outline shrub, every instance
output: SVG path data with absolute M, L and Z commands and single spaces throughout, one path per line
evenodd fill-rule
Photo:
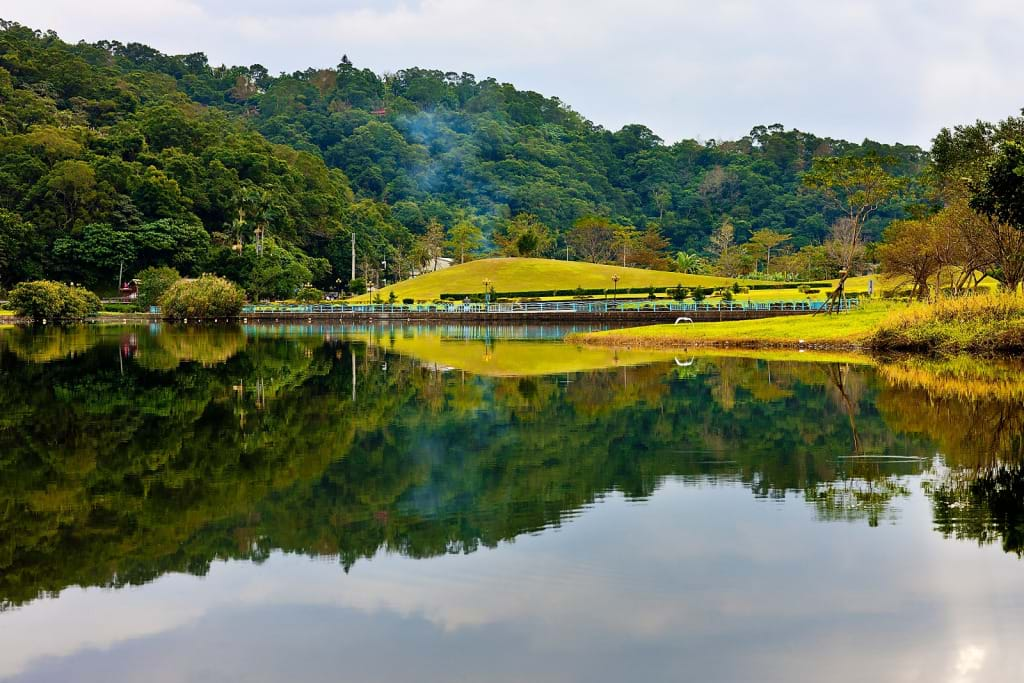
M 191 280 L 180 280 L 169 288 L 159 300 L 164 316 L 173 319 L 223 317 L 237 316 L 240 312 L 245 300 L 244 292 L 235 284 L 221 277 L 210 275 L 204 275 L 197 279 Z
M 721 296 L 722 300 L 727 302 L 732 301 L 734 297 L 732 289 L 724 289 Z
M 152 306 L 156 306 L 165 292 L 181 278 L 177 270 L 169 267 L 149 267 L 137 273 L 136 277 L 139 281 L 138 304 L 143 310 L 147 310 Z
M 138 306 L 133 303 L 103 303 L 101 309 L 103 312 L 122 313 L 132 313 L 138 311 Z
M 736 294 L 740 293 L 741 289 L 739 283 L 736 281 L 734 281 L 731 287 L 731 293 Z
M 395 304 L 397 300 L 397 296 L 393 290 L 389 292 L 388 298 L 388 302 L 391 306 Z
M 693 300 L 697 303 L 703 302 L 706 297 L 705 291 L 702 286 L 698 286 L 694 288 L 692 296 Z
M 302 303 L 318 303 L 324 299 L 324 292 L 321 290 L 314 287 L 302 287 L 296 295 L 296 300 Z
M 402 301 L 403 304 L 408 305 L 414 304 L 415 302 L 413 298 L 403 298 Z
M 351 295 L 364 295 L 367 291 L 367 287 L 365 279 L 361 278 L 355 278 L 348 283 L 348 290 Z
M 11 292 L 10 305 L 18 316 L 30 318 L 35 321 L 49 320 L 62 321 L 83 319 L 94 315 L 101 309 L 101 302 L 97 296 L 84 288 L 72 287 L 54 281 L 32 281 L 18 284 Z
M 647 298 L 650 300 L 654 300 L 656 297 L 655 290 L 653 286 L 652 286 L 648 288 L 647 294 Z

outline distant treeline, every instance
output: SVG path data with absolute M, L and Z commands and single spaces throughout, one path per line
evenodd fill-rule
M 477 253 L 492 248 L 512 217 L 528 213 L 552 230 L 556 250 L 575 221 L 593 214 L 644 231 L 657 226 L 671 249 L 702 250 L 710 233 L 728 217 L 739 239 L 768 227 L 792 235 L 791 248 L 822 241 L 839 213 L 820 193 L 802 186 L 800 178 L 815 157 L 873 152 L 892 160 L 891 172 L 910 177 L 920 171 L 927 156 L 916 146 L 847 143 L 773 125 L 757 127 L 736 141 L 682 141 L 668 146 L 642 124 L 612 132 L 594 124 L 558 100 L 474 75 L 410 68 L 382 77 L 341 57 L 337 66 L 274 76 L 264 66 L 211 66 L 204 54 L 166 55 L 139 43 L 65 43 L 56 35 L 3 21 L 0 25 L 0 285 L 44 277 L 105 289 L 149 266 L 173 266 L 186 276 L 215 271 L 264 296 L 287 296 L 307 282 L 328 290 L 344 286 L 351 274 L 351 233 L 356 235 L 357 275 L 369 279 L 404 277 L 417 268 L 416 243 L 432 223 L 448 229 L 467 220 L 480 228 L 484 241 L 468 240 Z M 873 237 L 892 219 L 903 216 L 902 201 L 891 201 L 875 213 L 865 229 Z

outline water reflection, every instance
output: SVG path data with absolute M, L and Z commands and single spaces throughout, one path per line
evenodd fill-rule
M 627 352 L 592 357 L 529 330 L 448 332 L 411 328 L 99 328 L 0 332 L 0 605 L 0 627 L 57 603 L 83 621 L 96 609 L 114 609 L 113 641 L 147 633 L 144 615 L 164 614 L 159 633 L 200 619 L 187 640 L 193 645 L 221 629 L 242 629 L 245 621 L 283 618 L 323 649 L 333 647 L 315 632 L 332 625 L 391 636 L 415 653 L 431 648 L 459 659 L 440 633 L 500 622 L 513 629 L 508 641 L 533 652 L 523 633 L 557 613 L 564 648 L 604 646 L 625 655 L 631 641 L 675 629 L 693 641 L 677 651 L 695 657 L 719 635 L 743 631 L 743 616 L 789 615 L 792 638 L 810 644 L 808 613 L 794 607 L 804 587 L 835 614 L 867 609 L 878 598 L 853 586 L 830 596 L 809 572 L 845 570 L 834 551 L 837 526 L 803 521 L 846 521 L 875 535 L 846 538 L 865 563 L 857 580 L 885 582 L 886 572 L 910 571 L 895 560 L 897 550 L 953 548 L 943 537 L 1001 544 L 1015 561 L 1022 549 L 1020 375 L 1015 364 L 897 360 L 878 365 L 858 356 L 808 364 L 784 355 L 755 358 L 696 356 L 683 362 Z M 685 659 L 659 644 L 649 672 L 680 671 Z M 137 586 L 158 580 L 148 593 L 79 593 L 68 586 Z M 142 650 L 121 652 L 124 678 L 148 655 Z M 481 633 L 480 662 L 507 658 Z M 246 560 L 265 565 L 265 572 L 251 575 L 218 560 Z M 744 665 L 781 663 L 755 645 Z M 206 606 L 201 617 L 175 598 L 184 590 Z M 761 586 L 757 606 L 734 602 L 749 586 Z M 208 576 L 207 588 L 182 583 L 174 572 Z M 273 611 L 278 602 L 308 606 L 302 617 Z M 592 674 L 603 679 L 618 668 L 597 656 Z M 68 630 L 69 653 L 92 641 Z M 476 552 L 515 541 L 513 555 Z M 329 560 L 307 566 L 277 551 Z M 702 679 L 731 680 L 726 668 L 705 671 Z M 509 667 L 507 679 L 530 678 L 529 669 Z M 515 371 L 532 358 L 548 372 Z M 970 560 L 956 555 L 943 567 L 970 567 Z M 323 604 L 354 611 L 316 613 Z M 418 618 L 373 617 L 377 610 Z M 79 674 L 100 665 L 86 657 Z M 294 636 L 275 628 L 272 636 L 287 641 Z

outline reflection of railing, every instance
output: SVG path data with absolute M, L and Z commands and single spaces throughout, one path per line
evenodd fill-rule
M 491 303 L 393 304 L 320 304 L 298 305 L 251 305 L 243 307 L 243 313 L 251 314 L 268 313 L 299 314 L 365 314 L 402 313 L 481 314 L 564 313 L 667 312 L 773 311 L 802 311 L 811 312 L 823 309 L 826 302 L 812 301 L 689 303 L 675 302 L 583 302 L 561 301 L 554 302 Z M 843 311 L 859 306 L 859 299 L 846 299 L 838 305 Z

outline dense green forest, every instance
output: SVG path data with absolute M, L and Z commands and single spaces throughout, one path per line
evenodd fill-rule
M 566 232 L 581 218 L 597 215 L 642 231 L 657 228 L 673 249 L 703 252 L 713 231 L 728 219 L 739 241 L 760 228 L 791 234 L 790 248 L 822 242 L 840 213 L 821 193 L 800 181 L 815 157 L 878 154 L 895 176 L 916 177 L 928 159 L 920 147 L 834 140 L 775 125 L 757 126 L 741 140 L 664 142 L 642 124 L 606 131 L 557 99 L 470 74 L 410 68 L 384 75 L 358 68 L 343 56 L 336 66 L 273 76 L 262 66 L 211 66 L 204 54 L 166 55 L 139 43 L 66 43 L 56 35 L 5 22 L 0 25 L 0 285 L 44 276 L 106 289 L 115 285 L 123 262 L 126 277 L 152 265 L 169 265 L 188 275 L 214 271 L 269 295 L 290 295 L 304 281 L 332 290 L 349 279 L 350 234 L 356 234 L 359 275 L 375 276 L 383 260 L 408 273 L 419 234 L 469 221 L 483 231 L 483 251 L 497 243 L 513 217 L 528 213 L 553 231 L 552 249 L 564 244 Z M 892 219 L 904 217 L 906 200 L 893 199 L 870 217 L 864 234 L 875 238 Z

